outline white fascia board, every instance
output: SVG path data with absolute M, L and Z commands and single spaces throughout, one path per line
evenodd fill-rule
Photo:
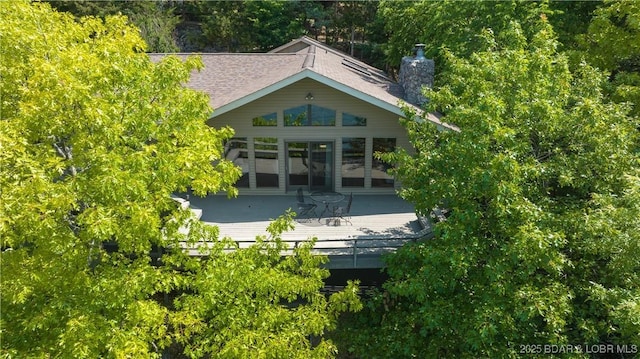
M 310 72 L 308 77 L 324 84 L 337 90 L 348 94 L 354 97 L 402 117 L 406 117 L 400 106 L 389 103 L 352 88 L 340 82 L 328 78 L 313 71 L 306 70 Z
M 354 97 L 386 110 L 403 118 L 405 115 L 400 107 L 376 98 L 354 89 L 339 82 L 328 78 L 317 73 L 309 69 L 305 69 L 297 73 L 276 83 L 259 90 L 244 97 L 215 109 L 210 118 L 216 117 L 247 104 L 271 93 L 281 89 L 303 79 L 308 78 L 315 80 L 337 90 L 348 94 Z
M 290 85 L 308 76 L 304 73 L 309 70 L 304 70 L 271 85 L 261 89 L 246 96 L 215 109 L 210 118 L 213 118 L 245 105 L 271 93 Z

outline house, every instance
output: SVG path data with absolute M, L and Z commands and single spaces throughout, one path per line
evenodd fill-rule
M 421 112 L 420 107 L 426 100 L 421 91 L 422 87 L 433 85 L 434 62 L 423 57 L 423 45 L 417 45 L 416 55 L 403 58 L 397 83 L 381 71 L 313 39 L 302 37 L 266 53 L 223 53 L 201 54 L 205 69 L 193 73 L 187 86 L 209 94 L 211 106 L 214 110 L 207 124 L 217 128 L 228 126 L 235 130 L 235 136 L 225 144 L 225 157 L 241 168 L 243 173 L 236 185 L 241 195 L 230 200 L 224 196 L 191 197 L 191 204 L 202 210 L 200 221 L 218 227 L 220 236 L 233 238 L 241 249 L 254 243 L 256 235 L 262 234 L 272 220 L 297 204 L 295 192 L 302 188 L 318 206 L 313 216 L 300 216 L 294 229 L 282 234 L 282 240 L 294 247 L 300 242 L 316 236 L 315 253 L 328 256 L 331 270 L 381 268 L 381 254 L 393 251 L 406 243 L 431 236 L 430 220 L 417 216 L 413 206 L 395 195 L 400 184 L 387 172 L 389 165 L 375 158 L 374 153 L 392 151 L 399 146 L 411 151 L 408 134 L 398 119 L 405 116 L 402 106 L 412 107 L 420 116 L 418 120 L 445 129 L 458 130 L 454 126 L 441 122 L 437 115 Z M 339 204 L 313 198 L 317 192 L 338 192 L 337 199 L 357 197 L 348 215 L 353 219 L 345 223 L 335 218 L 332 208 Z M 154 61 L 164 54 L 150 54 Z
M 225 157 L 243 169 L 242 177 L 236 184 L 241 194 L 284 194 L 301 187 L 307 191 L 327 190 L 360 194 L 391 194 L 399 184 L 386 171 L 389 165 L 375 158 L 374 152 L 391 152 L 398 146 L 411 149 L 406 130 L 399 124 L 399 118 L 404 116 L 401 106 L 404 102 L 418 110 L 424 99 L 419 92 L 422 85 L 431 85 L 433 78 L 433 62 L 423 58 L 420 48 L 417 57 L 404 58 L 400 75 L 401 83 L 396 83 L 382 71 L 310 38 L 302 37 L 266 53 L 214 53 L 201 55 L 206 68 L 193 74 L 188 86 L 208 93 L 214 111 L 207 124 L 214 127 L 231 126 L 235 131 L 235 137 L 225 145 Z M 424 114 L 424 120 L 443 128 L 451 127 L 432 114 Z

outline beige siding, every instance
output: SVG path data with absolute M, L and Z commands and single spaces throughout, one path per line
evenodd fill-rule
M 370 176 L 371 162 L 370 158 L 372 138 L 376 137 L 389 138 L 396 138 L 397 145 L 409 149 L 410 145 L 405 129 L 400 125 L 398 115 L 394 114 L 313 80 L 305 79 L 234 110 L 228 112 L 209 120 L 209 124 L 214 127 L 230 126 L 234 129 L 236 137 L 247 137 L 249 142 L 250 162 L 253 162 L 252 145 L 254 137 L 273 137 L 278 138 L 279 149 L 280 185 L 279 189 L 255 189 L 255 167 L 251 166 L 250 182 L 252 190 L 240 189 L 241 192 L 256 193 L 284 193 L 286 189 L 286 163 L 285 142 L 294 140 L 309 141 L 334 141 L 335 165 L 341 163 L 342 137 L 366 137 L 367 150 L 369 154 L 366 158 L 366 176 Z M 336 126 L 308 126 L 284 127 L 283 122 L 283 110 L 307 104 L 311 104 L 336 110 Z M 278 116 L 278 126 L 268 127 L 255 127 L 251 124 L 253 118 L 275 112 Z M 367 118 L 367 126 L 342 126 L 342 112 Z M 393 192 L 393 189 L 364 188 L 352 190 L 356 192 L 383 193 Z M 341 191 L 341 174 L 338 165 L 334 169 L 336 190 Z M 310 92 L 313 96 L 313 101 L 304 99 Z

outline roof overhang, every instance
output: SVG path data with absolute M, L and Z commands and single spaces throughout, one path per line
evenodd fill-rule
M 337 90 L 398 115 L 404 118 L 404 113 L 399 105 L 394 105 L 354 89 L 337 81 L 330 79 L 315 72 L 309 69 L 305 69 L 297 73 L 280 81 L 220 107 L 214 110 L 211 118 L 216 117 L 245 105 L 256 100 L 299 81 L 307 78 L 312 79 Z
M 406 116 L 402 108 L 403 103 L 400 99 L 396 105 L 382 100 L 355 89 L 335 80 L 329 78 L 309 69 L 305 69 L 297 73 L 273 84 L 215 109 L 210 118 L 214 118 L 252 102 L 304 79 L 308 78 L 319 82 L 334 89 L 371 104 L 375 106 L 402 117 Z M 420 116 L 429 122 L 431 122 L 440 127 L 457 130 L 457 127 L 441 122 L 434 114 L 427 113 L 426 116 Z M 418 112 L 422 112 L 417 108 Z

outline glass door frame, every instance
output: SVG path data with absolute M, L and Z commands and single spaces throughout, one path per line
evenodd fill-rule
M 335 171 L 336 167 L 336 161 L 335 140 L 285 140 L 285 150 L 286 162 L 285 170 L 287 190 L 296 190 L 301 184 L 292 185 L 290 176 L 291 166 L 291 160 L 289 148 L 289 144 L 294 143 L 302 143 L 306 144 L 306 158 L 309 163 L 308 166 L 311 166 L 313 162 L 313 145 L 327 145 L 330 150 L 330 163 L 324 160 L 325 167 L 324 171 L 330 171 L 330 176 L 325 176 L 325 178 L 330 178 L 331 182 L 329 186 L 314 186 L 313 181 L 313 173 L 309 167 L 307 173 L 307 182 L 305 185 L 308 191 L 322 190 L 331 191 L 335 191 L 336 181 L 336 175 Z M 318 154 L 323 152 L 314 152 Z

